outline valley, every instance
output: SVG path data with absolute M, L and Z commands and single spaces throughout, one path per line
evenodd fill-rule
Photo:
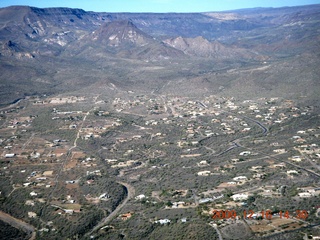
M 214 222 L 211 214 L 214 209 L 231 209 L 241 213 L 246 209 L 278 211 L 289 211 L 291 222 L 303 229 L 317 222 L 317 199 L 320 191 L 316 182 L 320 177 L 318 168 L 320 149 L 317 143 L 319 136 L 318 116 L 312 106 L 299 108 L 293 100 L 277 98 L 248 99 L 240 102 L 233 97 L 225 98 L 212 95 L 204 98 L 193 98 L 164 95 L 145 95 L 132 92 L 118 92 L 112 102 L 109 96 L 103 96 L 104 88 L 95 97 L 81 96 L 34 97 L 22 100 L 16 105 L 2 112 L 4 120 L 1 131 L 1 143 L 4 147 L 1 165 L 2 193 L 5 210 L 16 217 L 29 219 L 40 232 L 40 236 L 47 237 L 57 234 L 76 234 L 76 226 L 68 225 L 90 216 L 99 209 L 99 216 L 93 215 L 88 225 L 81 225 L 85 233 L 95 236 L 111 236 L 121 229 L 128 229 L 132 235 L 132 230 L 127 224 L 134 220 L 122 220 L 123 213 L 130 213 L 133 219 L 141 221 L 144 225 L 151 226 L 156 219 L 164 218 L 173 221 L 170 225 L 180 224 L 179 219 L 187 219 L 187 224 L 201 223 L 210 229 L 209 223 Z M 238 224 L 240 230 L 244 221 L 250 221 L 251 229 L 260 237 L 283 231 L 281 226 L 257 232 L 253 229 L 260 222 L 241 219 L 219 219 L 219 228 L 224 229 L 233 224 Z M 301 219 L 295 217 L 295 210 L 308 210 L 308 218 Z M 93 224 L 103 216 L 108 218 L 92 230 Z M 16 206 L 23 198 L 21 208 L 11 209 L 12 205 Z M 126 198 L 121 207 L 113 214 L 120 201 Z M 162 231 L 163 226 L 158 226 L 154 231 Z M 309 126 L 304 128 L 303 121 L 308 121 Z M 29 116 L 30 112 L 36 112 L 36 116 Z M 284 218 L 283 224 L 288 224 Z

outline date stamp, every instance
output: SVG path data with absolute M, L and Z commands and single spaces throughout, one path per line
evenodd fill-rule
M 256 212 L 252 210 L 244 210 L 240 216 L 235 210 L 213 210 L 212 213 L 212 219 L 218 220 L 225 219 L 235 219 L 238 217 L 242 217 L 246 219 L 265 219 L 270 220 L 274 217 L 285 218 L 289 219 L 290 218 L 295 218 L 301 220 L 306 220 L 308 217 L 308 211 L 306 210 L 297 210 L 293 213 L 289 213 L 289 211 L 285 211 L 273 212 L 270 210 L 263 211 Z

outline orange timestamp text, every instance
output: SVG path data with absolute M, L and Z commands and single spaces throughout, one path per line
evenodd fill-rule
M 302 220 L 306 220 L 308 216 L 308 211 L 304 210 L 296 210 L 295 213 L 291 214 L 287 211 L 272 212 L 271 210 L 262 211 L 258 212 L 254 212 L 253 210 L 244 210 L 242 213 L 242 217 L 246 219 L 264 219 L 271 220 L 273 216 L 274 217 L 285 218 L 296 218 Z M 215 220 L 224 219 L 234 219 L 238 217 L 239 216 L 235 210 L 213 210 L 212 215 L 212 219 L 217 219 Z

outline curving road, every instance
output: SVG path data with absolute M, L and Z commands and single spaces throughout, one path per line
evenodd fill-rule
M 237 114 L 230 111 L 219 109 L 219 111 L 227 113 L 235 116 L 240 118 L 248 120 L 258 125 L 262 130 L 262 133 L 265 137 L 268 133 L 269 131 L 270 130 L 266 127 L 260 122 L 256 120 L 246 116 L 242 116 Z M 248 137 L 247 135 L 246 137 L 242 137 L 231 141 L 232 145 L 232 146 L 225 150 L 215 155 L 217 157 L 222 155 L 236 148 L 244 147 L 239 144 L 239 141 L 240 139 Z M 198 102 L 202 107 L 207 108 L 207 107 L 204 103 L 200 102 Z M 209 148 L 210 150 L 214 151 L 213 150 Z M 207 148 L 208 150 L 208 147 L 206 147 Z
M 255 123 L 263 130 L 263 134 L 266 135 L 269 131 L 269 129 L 265 127 L 262 123 L 254 119 L 244 116 L 242 118 L 246 119 Z
M 13 227 L 18 229 L 26 233 L 30 236 L 29 240 L 34 240 L 36 236 L 35 228 L 31 225 L 19 219 L 15 218 L 8 214 L 1 211 L 0 212 L 0 220 L 4 222 L 5 222 Z
M 126 205 L 129 200 L 133 198 L 135 194 L 135 190 L 134 187 L 127 183 L 119 181 L 117 181 L 118 183 L 122 185 L 127 189 L 127 194 L 128 192 L 126 199 L 119 205 L 118 205 L 116 209 L 105 218 L 100 221 L 91 231 L 84 235 L 87 236 L 98 230 L 102 227 L 109 223 L 113 218 L 117 216 L 120 210 Z

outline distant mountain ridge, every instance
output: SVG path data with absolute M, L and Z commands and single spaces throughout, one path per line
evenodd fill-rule
M 98 29 L 80 39 L 75 41 L 70 47 L 74 49 L 75 55 L 79 54 L 83 57 L 89 56 L 93 57 L 102 53 L 119 57 L 143 59 L 146 60 L 152 60 L 168 58 L 183 57 L 184 53 L 177 49 L 173 48 L 154 38 L 139 29 L 129 20 L 116 20 L 116 21 L 105 23 L 98 27 Z
M 251 51 L 250 54 L 239 54 L 245 56 L 251 56 L 253 51 L 267 53 L 261 48 L 261 44 L 268 44 L 268 51 L 285 49 L 292 44 L 292 48 L 297 48 L 296 44 L 290 43 L 289 35 L 292 41 L 298 40 L 303 44 L 314 45 L 318 38 L 317 33 L 305 35 L 300 26 L 307 24 L 314 28 L 319 20 L 320 5 L 314 5 L 310 7 L 306 6 L 300 7 L 273 9 L 253 9 L 212 13 L 185 13 L 181 14 L 175 13 L 162 14 L 146 13 L 103 13 L 87 12 L 80 9 L 58 8 L 51 8 L 43 9 L 31 7 L 16 6 L 0 9 L 0 44 L 2 45 L 10 41 L 14 42 L 31 54 L 57 55 L 64 51 L 66 46 L 83 39 L 94 32 L 94 40 L 107 42 L 98 35 L 108 32 L 108 46 L 115 46 L 124 40 L 111 30 L 117 25 L 117 29 L 126 25 L 126 41 L 140 45 L 144 45 L 157 38 L 159 43 L 165 39 L 164 43 L 183 51 L 188 54 L 206 57 L 224 57 L 231 53 L 217 54 L 217 48 L 223 51 L 222 46 L 236 53 L 240 47 L 242 53 L 246 48 Z M 189 49 L 184 49 L 180 36 L 188 43 Z M 191 46 L 199 43 L 201 49 L 195 49 Z M 283 29 L 283 24 L 288 27 Z M 115 34 L 114 39 L 110 39 Z M 206 40 L 212 43 L 205 42 Z
M 320 45 L 319 25 L 320 21 L 320 5 L 298 7 L 246 9 L 222 12 L 190 13 L 104 13 L 88 12 L 80 9 L 58 8 L 48 8 L 44 9 L 25 6 L 14 6 L 0 9 L 0 99 L 1 103 L 8 103 L 24 96 L 43 94 L 54 94 L 94 85 L 104 86 L 110 83 L 127 90 L 134 87 L 155 93 L 164 92 L 174 93 L 178 90 L 181 94 L 185 92 L 197 94 L 224 89 L 231 89 L 246 86 L 248 81 L 255 84 L 250 93 L 272 89 L 271 84 L 285 88 L 289 86 L 280 81 L 296 82 L 302 79 L 310 84 L 314 90 L 318 73 L 310 69 L 318 64 Z M 245 70 L 237 74 L 237 68 L 253 66 L 258 70 Z M 278 73 L 282 73 L 282 69 L 287 69 L 275 79 L 271 73 L 275 67 Z M 286 61 L 292 63 L 297 69 L 293 69 Z M 274 87 L 280 93 L 282 88 Z M 307 91 L 305 82 L 302 87 Z M 217 78 L 226 71 L 222 78 Z M 232 80 L 228 79 L 232 74 Z

